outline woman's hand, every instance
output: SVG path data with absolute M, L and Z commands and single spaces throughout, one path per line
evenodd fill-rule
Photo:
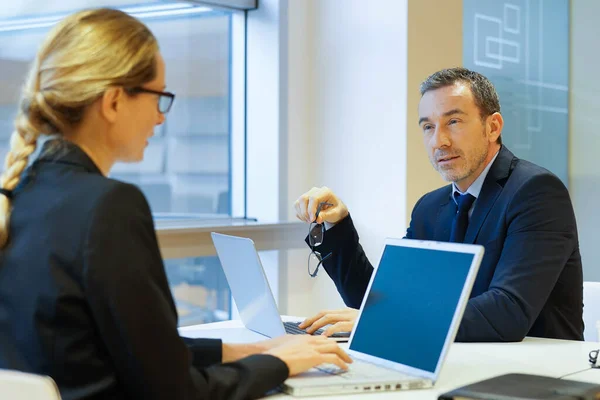
M 321 364 L 327 363 L 334 364 L 345 370 L 348 368 L 347 364 L 353 362 L 345 351 L 340 348 L 336 342 L 324 336 L 298 335 L 287 335 L 282 337 L 282 344 L 264 353 L 269 354 L 279 358 L 288 366 L 290 377 L 299 374 Z

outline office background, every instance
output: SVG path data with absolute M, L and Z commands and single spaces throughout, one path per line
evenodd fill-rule
M 54 17 L 87 6 L 117 6 L 137 13 L 157 35 L 166 60 L 168 89 L 177 93 L 176 103 L 164 126 L 158 129 L 141 165 L 117 165 L 112 176 L 141 185 L 159 219 L 190 215 L 200 218 L 249 217 L 264 221 L 295 220 L 292 202 L 311 186 L 330 186 L 349 206 L 368 256 L 376 264 L 381 255 L 383 238 L 403 236 L 414 204 L 421 195 L 444 184 L 427 159 L 417 124 L 418 85 L 426 76 L 440 68 L 463 65 L 488 75 L 498 88 L 506 121 L 504 141 L 517 155 L 547 167 L 569 185 L 578 220 L 585 279 L 600 281 L 600 247 L 595 244 L 600 218 L 595 206 L 600 202 L 600 173 L 596 167 L 594 149 L 600 142 L 594 114 L 600 101 L 595 39 L 600 32 L 590 15 L 598 15 L 600 7 L 595 0 L 373 0 L 261 0 L 257 9 L 245 12 L 222 8 L 206 9 L 200 1 L 112 0 L 63 1 L 59 5 L 33 0 L 8 3 L 0 12 L 0 153 L 5 152 L 22 79 L 48 26 L 33 26 L 39 18 Z M 232 311 L 228 289 L 216 257 L 168 259 L 167 269 L 183 325 L 229 318 Z M 306 272 L 307 249 L 260 253 L 282 312 L 301 316 L 344 305 L 324 271 L 314 280 Z

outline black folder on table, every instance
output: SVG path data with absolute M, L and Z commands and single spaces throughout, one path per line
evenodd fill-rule
M 461 400 L 465 399 L 488 400 L 540 400 L 544 399 L 559 400 L 600 400 L 600 385 L 570 380 L 566 380 L 542 376 L 525 374 L 506 374 L 461 387 L 440 395 L 439 400 Z

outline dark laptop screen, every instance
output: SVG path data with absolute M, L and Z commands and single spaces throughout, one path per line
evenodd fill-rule
M 431 372 L 435 372 L 451 323 L 475 254 L 400 246 L 388 244 L 385 249 L 363 311 L 357 326 L 350 349 Z

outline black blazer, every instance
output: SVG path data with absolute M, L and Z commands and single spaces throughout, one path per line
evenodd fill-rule
M 220 340 L 202 339 L 181 339 L 177 329 L 177 313 L 164 270 L 150 210 L 145 198 L 137 187 L 104 177 L 89 157 L 75 145 L 63 142 L 58 151 L 47 152 L 47 144 L 41 156 L 26 173 L 15 194 L 8 247 L 0 252 L 0 367 L 48 375 L 56 380 L 63 399 L 249 399 L 259 397 L 285 380 L 288 375 L 287 366 L 280 359 L 267 355 L 255 355 L 234 363 L 221 364 L 222 344 Z
M 582 266 L 574 213 L 567 189 L 555 175 L 537 165 L 518 159 L 503 145 L 487 176 L 473 210 L 465 239 L 465 243 L 476 243 L 485 246 L 485 254 L 457 335 L 457 341 L 521 341 L 526 335 L 539 337 L 583 340 L 582 302 L 583 290 Z M 359 308 L 373 269 L 362 248 L 351 218 L 348 217 L 326 232 L 323 243 L 318 249 L 323 256 L 332 252 L 332 257 L 324 262 L 324 266 L 348 307 Z M 423 195 L 414 207 L 406 238 L 426 240 L 448 241 L 453 217 L 457 207 L 452 199 L 452 184 Z

